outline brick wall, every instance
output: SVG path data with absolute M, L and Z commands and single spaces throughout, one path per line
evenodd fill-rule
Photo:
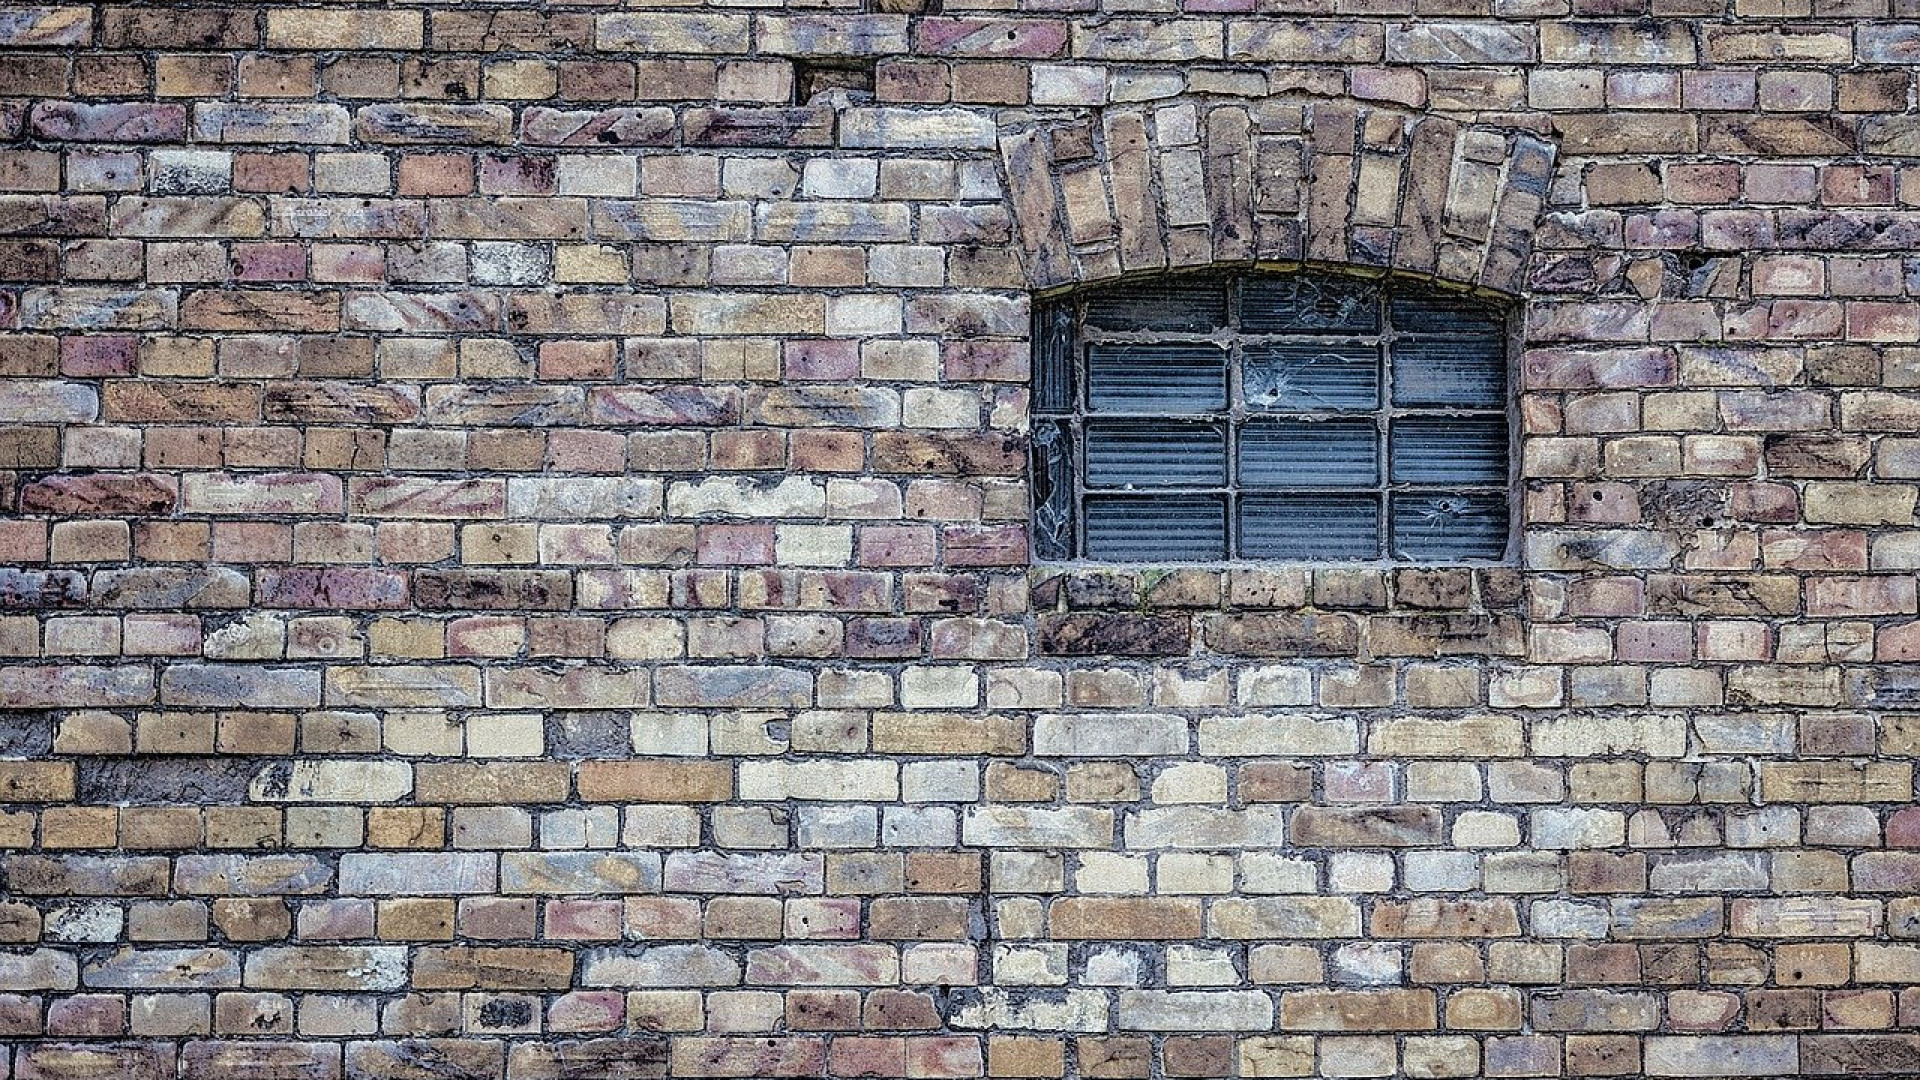
M 944 11 L 787 11 L 771 4 L 0 7 L 0 655 L 0 1076 L 23 1080 L 544 1080 L 674 1076 L 1792 1076 L 1920 1073 L 1920 699 L 1916 495 L 1920 472 L 1920 131 L 1915 0 L 1318 0 L 1013 5 L 949 0 Z M 1257 262 L 1385 268 L 1517 298 L 1524 556 L 1514 568 L 1137 570 L 1032 566 L 1024 479 L 1030 294 L 1133 272 Z

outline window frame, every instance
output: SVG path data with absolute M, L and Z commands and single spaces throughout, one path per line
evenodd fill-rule
M 1030 471 L 1032 558 L 1040 565 L 1236 567 L 1503 567 L 1517 564 L 1524 504 L 1520 449 L 1520 306 L 1511 296 L 1430 279 L 1299 264 L 1207 268 L 1123 279 L 1037 296 L 1033 308 L 1033 378 Z M 1088 556 L 1086 498 L 1129 494 L 1125 490 L 1089 484 L 1086 434 L 1088 422 L 1209 425 L 1223 433 L 1225 474 L 1220 485 L 1168 485 L 1146 490 L 1222 500 L 1227 558 L 1132 559 Z M 1401 495 L 1438 486 L 1394 479 L 1392 443 L 1395 420 L 1465 417 L 1503 418 L 1505 473 L 1499 480 L 1445 485 L 1467 494 L 1496 497 L 1506 517 L 1498 556 L 1409 559 L 1396 554 L 1394 540 L 1395 503 Z M 1498 322 L 1502 387 L 1498 406 L 1397 405 L 1393 398 L 1395 344 L 1418 334 L 1392 321 L 1394 296 L 1467 301 Z M 1129 344 L 1214 346 L 1224 352 L 1225 405 L 1211 412 L 1098 413 L 1092 408 L 1089 347 Z M 1372 485 L 1274 487 L 1250 485 L 1243 478 L 1242 438 L 1249 422 L 1314 423 L 1360 418 L 1366 421 L 1376 442 Z M 1249 405 L 1244 391 L 1248 349 L 1281 344 L 1352 345 L 1359 340 L 1375 349 L 1377 395 L 1370 409 L 1258 409 Z M 1375 555 L 1322 558 L 1245 554 L 1241 509 L 1246 498 L 1343 495 L 1375 499 Z M 1247 281 L 1290 279 L 1355 285 L 1370 292 L 1378 320 L 1369 330 L 1330 328 L 1312 332 L 1244 329 L 1240 296 Z M 1218 281 L 1226 319 L 1212 330 L 1127 330 L 1092 326 L 1086 318 L 1089 302 L 1108 292 L 1146 285 Z M 1059 364 L 1062 347 L 1068 380 L 1064 408 L 1056 386 L 1046 385 L 1047 364 Z M 1069 488 L 1067 515 L 1060 525 L 1050 497 L 1063 469 Z M 1069 430 L 1072 461 L 1061 462 L 1056 431 Z

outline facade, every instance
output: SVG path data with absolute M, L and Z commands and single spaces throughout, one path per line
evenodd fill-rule
M 1000 0 L 827 5 L 399 2 L 390 5 L 46 4 L 0 7 L 0 655 L 0 1076 L 21 1080 L 611 1080 L 636 1077 L 1652 1077 L 1920 1075 L 1919 747 L 1920 385 L 1920 7 L 1893 0 Z M 1337 370 L 1260 382 L 1301 327 L 1246 298 L 1295 289 L 1388 305 Z M 1381 417 L 1303 471 L 1271 411 L 1305 384 Z M 1177 356 L 1164 336 L 1196 281 L 1233 289 Z M 1154 412 L 1182 357 L 1205 371 L 1206 403 Z M 1123 467 L 1098 454 L 1116 400 L 1141 404 Z M 1451 353 L 1422 344 L 1466 310 L 1497 331 Z M 1153 503 L 1152 467 L 1198 461 L 1180 503 Z M 1431 465 L 1471 429 L 1490 433 L 1468 474 Z M 1481 376 L 1464 425 L 1445 353 Z M 1381 530 L 1366 553 L 1327 539 L 1343 521 Z M 1124 392 L 1103 381 L 1140 354 L 1158 358 Z M 1050 362 L 1093 386 L 1047 399 Z M 1233 449 L 1172 453 L 1194 431 Z

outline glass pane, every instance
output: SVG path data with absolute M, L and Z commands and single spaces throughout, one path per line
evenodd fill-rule
M 1315 345 L 1304 341 L 1246 347 L 1244 353 L 1242 374 L 1244 399 L 1248 407 L 1292 411 L 1375 409 L 1379 401 L 1379 367 L 1377 346 L 1367 344 Z
M 1505 416 L 1417 417 L 1393 421 L 1390 450 L 1392 480 L 1403 483 L 1486 484 L 1505 483 L 1508 479 L 1508 430 Z
M 1359 487 L 1378 485 L 1378 435 L 1372 420 L 1299 421 L 1255 420 L 1247 422 L 1240 433 L 1239 482 L 1251 486 L 1300 488 Z
M 1305 275 L 1246 277 L 1241 285 L 1240 320 L 1242 329 L 1257 332 L 1289 332 L 1312 333 L 1373 332 L 1379 328 L 1378 294 L 1374 286 L 1357 280 Z
M 1035 311 L 1033 350 L 1034 407 L 1038 412 L 1057 413 L 1072 410 L 1074 401 L 1073 359 L 1075 330 L 1072 305 L 1066 302 L 1050 302 L 1038 306 Z
M 1495 338 L 1472 339 L 1418 337 L 1400 340 L 1393 345 L 1393 395 L 1397 406 L 1462 406 L 1482 408 L 1502 408 L 1505 401 L 1506 348 L 1504 340 Z
M 1086 426 L 1086 473 L 1088 486 L 1112 488 L 1191 486 L 1218 486 L 1224 484 L 1226 455 L 1224 432 L 1216 426 L 1197 424 L 1095 421 Z
M 1496 309 L 1468 298 L 1438 294 L 1417 294 L 1396 293 L 1390 297 L 1390 308 L 1394 326 L 1398 331 L 1425 334 L 1452 334 L 1498 338 L 1505 338 L 1505 321 Z
M 1144 330 L 1205 333 L 1226 323 L 1226 287 L 1224 278 L 1214 277 L 1179 277 L 1112 287 L 1089 293 L 1086 303 L 1086 320 L 1089 326 L 1115 330 Z
M 1449 562 L 1472 559 L 1493 560 L 1503 557 L 1507 542 L 1508 518 L 1504 497 L 1482 493 L 1412 492 L 1393 495 L 1392 532 L 1395 557 L 1426 562 Z
M 1032 469 L 1035 508 L 1033 525 L 1035 553 L 1042 559 L 1066 559 L 1072 556 L 1072 455 L 1071 432 L 1068 421 L 1035 421 L 1032 443 Z
M 1240 515 L 1240 555 L 1245 558 L 1336 560 L 1379 558 L 1379 498 L 1371 495 L 1328 494 L 1324 495 L 1261 495 L 1243 497 Z
M 1089 410 L 1114 413 L 1189 414 L 1224 410 L 1227 400 L 1226 351 L 1205 345 L 1092 345 L 1088 349 Z
M 1087 556 L 1094 559 L 1145 562 L 1208 561 L 1227 557 L 1224 496 L 1090 496 L 1086 499 L 1085 516 Z

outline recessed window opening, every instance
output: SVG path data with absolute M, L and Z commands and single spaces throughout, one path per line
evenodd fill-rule
M 817 96 L 838 90 L 870 98 L 876 87 L 877 61 L 872 57 L 799 59 L 794 61 L 794 104 L 809 105 Z
M 1312 272 L 1252 272 L 1172 276 L 1093 289 L 1036 304 L 1034 333 L 1034 523 L 1036 555 L 1041 559 L 1139 563 L 1246 561 L 1468 563 L 1499 562 L 1509 553 L 1512 499 L 1508 321 L 1504 310 L 1479 299 L 1410 284 Z

